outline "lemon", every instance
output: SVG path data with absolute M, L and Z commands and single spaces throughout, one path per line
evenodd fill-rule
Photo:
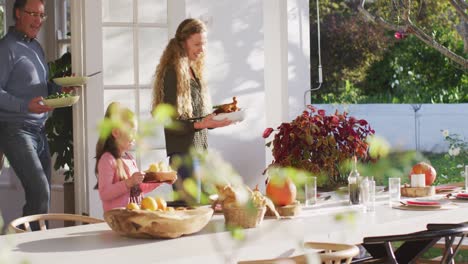
M 158 208 L 163 210 L 164 211 L 165 211 L 167 207 L 167 203 L 164 199 L 160 197 L 156 197 L 156 200 L 155 198 Z
M 169 171 L 168 170 L 167 166 L 168 167 L 163 161 L 160 161 L 158 164 L 160 171 L 165 172 Z
M 138 204 L 132 202 L 132 203 L 127 204 L 126 208 L 130 210 L 137 210 L 141 208 L 139 207 Z
M 167 206 L 166 211 L 170 212 L 174 212 L 175 211 L 174 207 L 168 207 Z
M 154 211 L 158 209 L 158 205 L 156 201 L 153 197 L 145 197 L 141 202 L 141 209 L 145 209 L 149 210 Z
M 152 163 L 154 164 L 150 164 L 150 166 L 148 170 L 151 172 L 158 172 L 160 169 L 158 164 Z

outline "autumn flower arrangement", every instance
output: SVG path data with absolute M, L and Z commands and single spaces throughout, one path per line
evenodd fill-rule
M 346 112 L 341 113 L 337 110 L 333 115 L 326 115 L 325 110 L 317 110 L 317 108 L 309 105 L 304 112 L 289 123 L 282 123 L 277 129 L 273 140 L 267 143 L 267 147 L 272 147 L 273 161 L 267 169 L 272 166 L 287 167 L 289 166 L 307 171 L 317 175 L 327 175 L 327 182 L 323 185 L 334 186 L 346 183 L 347 175 L 347 171 L 341 172 L 340 167 L 344 162 L 350 160 L 354 154 L 362 161 L 368 161 L 368 144 L 366 140 L 368 136 L 374 134 L 374 131 L 365 119 L 357 119 Z M 266 128 L 263 134 L 263 138 L 268 138 L 275 130 L 272 128 Z

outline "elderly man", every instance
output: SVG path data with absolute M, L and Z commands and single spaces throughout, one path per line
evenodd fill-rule
M 53 108 L 46 106 L 42 103 L 43 98 L 61 91 L 60 87 L 48 81 L 48 66 L 45 60 L 44 52 L 36 38 L 39 31 L 47 16 L 44 12 L 44 0 L 16 0 L 13 11 L 15 20 L 15 26 L 10 28 L 6 36 L 0 40 L 0 152 L 3 152 L 20 180 L 25 192 L 26 203 L 23 208 L 23 215 L 28 215 L 44 213 L 48 213 L 50 200 L 51 159 L 44 127 L 48 114 Z

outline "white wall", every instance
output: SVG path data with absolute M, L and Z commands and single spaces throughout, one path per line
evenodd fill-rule
M 208 27 L 207 63 L 206 71 L 207 81 L 214 105 L 231 101 L 233 96 L 237 96 L 240 107 L 246 109 L 248 113 L 246 119 L 242 122 L 233 126 L 210 131 L 209 138 L 209 147 L 219 151 L 223 156 L 244 178 L 245 182 L 251 186 L 263 183 L 265 178 L 262 174 L 265 167 L 265 142 L 261 135 L 266 127 L 265 85 L 264 81 L 265 73 L 265 45 L 264 40 L 265 28 L 263 23 L 264 9 L 264 0 L 245 0 L 241 1 L 221 0 L 216 1 L 208 0 L 191 0 L 186 2 L 186 9 L 187 17 L 199 18 L 205 21 Z M 284 87 L 289 95 L 290 108 L 286 116 L 299 113 L 303 108 L 303 93 L 310 87 L 309 61 L 309 22 L 308 1 L 298 0 L 289 0 L 287 4 L 288 30 L 287 40 L 288 46 L 288 87 Z

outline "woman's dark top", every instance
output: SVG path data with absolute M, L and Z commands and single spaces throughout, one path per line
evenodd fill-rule
M 207 139 L 207 129 L 196 130 L 194 127 L 193 121 L 178 119 L 182 129 L 175 130 L 173 129 L 164 129 L 165 135 L 166 147 L 167 155 L 169 156 L 173 154 L 188 154 L 190 148 L 193 146 L 198 150 L 204 150 L 208 148 Z M 177 78 L 175 70 L 172 68 L 168 68 L 164 78 L 164 97 L 163 101 L 176 107 L 177 107 Z M 195 80 L 191 80 L 190 84 L 192 104 L 193 113 L 193 117 L 201 117 L 208 114 L 204 112 L 203 105 L 203 97 L 201 94 L 201 86 L 197 77 L 195 75 Z

